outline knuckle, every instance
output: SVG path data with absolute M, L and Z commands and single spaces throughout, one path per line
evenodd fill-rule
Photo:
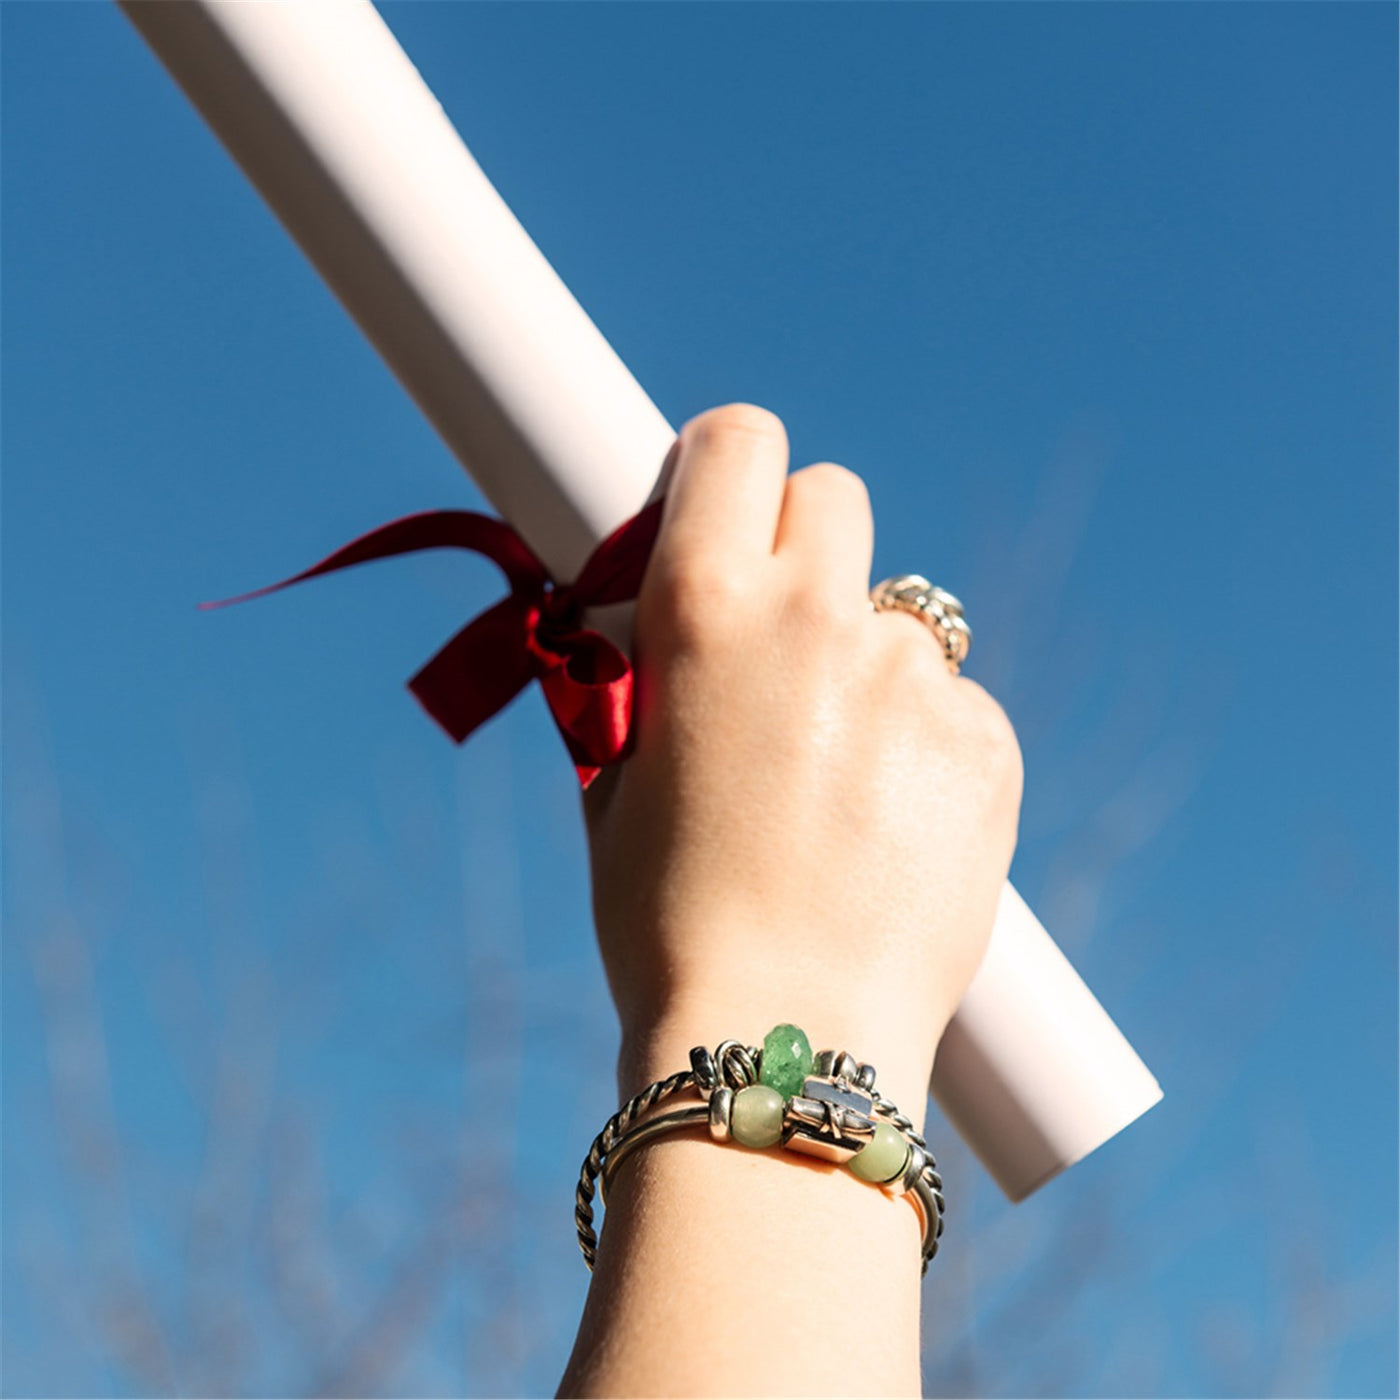
M 1014 727 L 1004 708 L 982 687 L 974 681 L 965 678 L 958 682 L 967 699 L 970 713 L 969 726 L 975 739 L 979 758 L 989 772 L 1019 791 L 1022 779 L 1023 758 Z
M 831 589 L 798 582 L 789 587 L 783 602 L 783 613 L 785 625 L 804 637 L 832 637 L 838 634 L 844 635 L 849 629 L 841 624 L 846 622 L 849 609 L 843 609 L 840 597 Z
M 897 685 L 907 688 L 911 693 L 926 694 L 929 688 L 942 686 L 951 679 L 942 653 L 923 622 L 908 613 L 893 609 L 881 618 L 884 634 L 888 638 L 889 664 Z
M 839 495 L 869 508 L 869 494 L 864 481 L 855 471 L 835 463 L 822 461 L 805 467 L 793 475 L 795 480 L 801 479 L 807 489 L 814 489 L 834 496 Z
M 670 569 L 657 581 L 656 598 L 661 610 L 660 623 L 673 642 L 689 649 L 725 635 L 741 610 L 747 591 L 746 582 L 737 569 L 724 558 L 707 558 L 687 561 Z
M 781 419 L 769 410 L 749 403 L 737 402 L 714 408 L 692 419 L 687 429 L 692 438 L 701 444 L 714 445 L 739 440 L 786 441 L 786 431 Z
M 1023 767 L 1022 756 L 1015 730 L 1004 708 L 975 680 L 950 675 L 941 649 L 916 618 L 906 616 L 906 625 L 887 627 L 886 662 L 889 691 L 907 696 L 918 706 L 922 721 L 926 722 L 930 704 L 939 717 L 938 730 L 969 767 L 985 775 L 994 786 L 1019 794 Z

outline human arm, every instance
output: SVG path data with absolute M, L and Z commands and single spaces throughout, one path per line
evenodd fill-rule
M 936 1044 L 983 954 L 1014 845 L 1020 790 L 1020 756 L 1004 713 L 974 682 L 949 675 L 939 648 L 916 618 L 871 612 L 867 598 L 874 529 L 864 488 L 853 474 L 825 463 L 787 476 L 787 438 L 771 413 L 738 404 L 696 418 L 682 431 L 662 525 L 635 614 L 636 746 L 628 760 L 600 777 L 586 797 L 599 942 L 623 1029 L 618 1083 L 624 1097 L 686 1065 L 689 1048 L 732 1036 L 753 1044 L 780 1021 L 802 1025 L 816 1046 L 847 1050 L 878 1067 L 880 1088 L 920 1126 Z M 635 1153 L 615 1181 L 582 1327 L 561 1388 L 565 1394 L 917 1394 L 920 1237 L 911 1207 L 831 1167 L 674 1134 Z

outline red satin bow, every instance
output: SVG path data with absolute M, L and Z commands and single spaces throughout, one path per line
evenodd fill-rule
M 513 699 L 532 679 L 538 681 L 585 789 L 603 766 L 624 756 L 629 742 L 634 680 L 628 658 L 604 636 L 582 625 L 584 609 L 635 599 L 659 525 L 661 504 L 658 500 L 627 521 L 597 547 L 572 585 L 557 586 L 519 535 L 503 521 L 473 512 L 453 510 L 429 511 L 407 516 L 368 532 L 301 573 L 253 592 L 199 606 L 216 608 L 266 595 L 304 580 L 375 559 L 442 547 L 464 548 L 486 556 L 501 568 L 511 588 L 508 595 L 459 631 L 409 682 L 409 689 L 431 716 L 458 744 Z

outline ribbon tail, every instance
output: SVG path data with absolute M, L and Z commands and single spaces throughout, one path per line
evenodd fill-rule
M 600 768 L 614 762 L 626 753 L 630 740 L 634 682 L 633 672 L 625 655 L 598 633 L 583 630 L 571 636 L 568 654 L 563 664 L 544 670 L 539 677 L 541 689 L 584 788 L 592 782 Z
M 547 577 L 544 568 L 513 529 L 500 520 L 474 512 L 455 510 L 433 510 L 405 516 L 369 531 L 307 569 L 279 582 L 233 597 L 199 604 L 201 610 L 215 609 L 265 596 L 303 581 L 380 558 L 437 548 L 462 548 L 487 556 L 502 569 L 513 589 L 541 585 Z
M 496 714 L 539 674 L 539 663 L 525 642 L 534 611 L 532 606 L 511 594 L 463 628 L 413 676 L 407 687 L 433 720 L 457 743 L 463 742 L 475 729 Z

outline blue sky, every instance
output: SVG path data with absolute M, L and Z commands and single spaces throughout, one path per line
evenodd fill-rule
M 669 418 L 745 397 L 784 415 L 798 462 L 829 457 L 863 472 L 877 511 L 877 575 L 918 568 L 963 596 L 978 639 L 970 671 L 1003 698 L 1023 737 L 1028 785 L 1015 878 L 1161 1078 L 1167 1099 L 1141 1123 L 1023 1206 L 1010 1208 L 934 1117 L 954 1213 L 928 1293 L 927 1384 L 933 1393 L 1100 1395 L 1382 1395 L 1396 1391 L 1396 16 L 1380 5 L 397 5 L 385 14 L 481 163 Z M 575 1163 L 610 1107 L 614 1027 L 591 941 L 573 774 L 534 695 L 457 752 L 401 688 L 414 669 L 498 588 L 490 566 L 457 557 L 387 563 L 213 616 L 193 605 L 280 577 L 391 515 L 479 498 L 115 7 L 3 7 L 4 1389 L 7 1394 L 284 1393 L 545 1393 L 558 1378 L 586 1283 L 568 1220 Z

